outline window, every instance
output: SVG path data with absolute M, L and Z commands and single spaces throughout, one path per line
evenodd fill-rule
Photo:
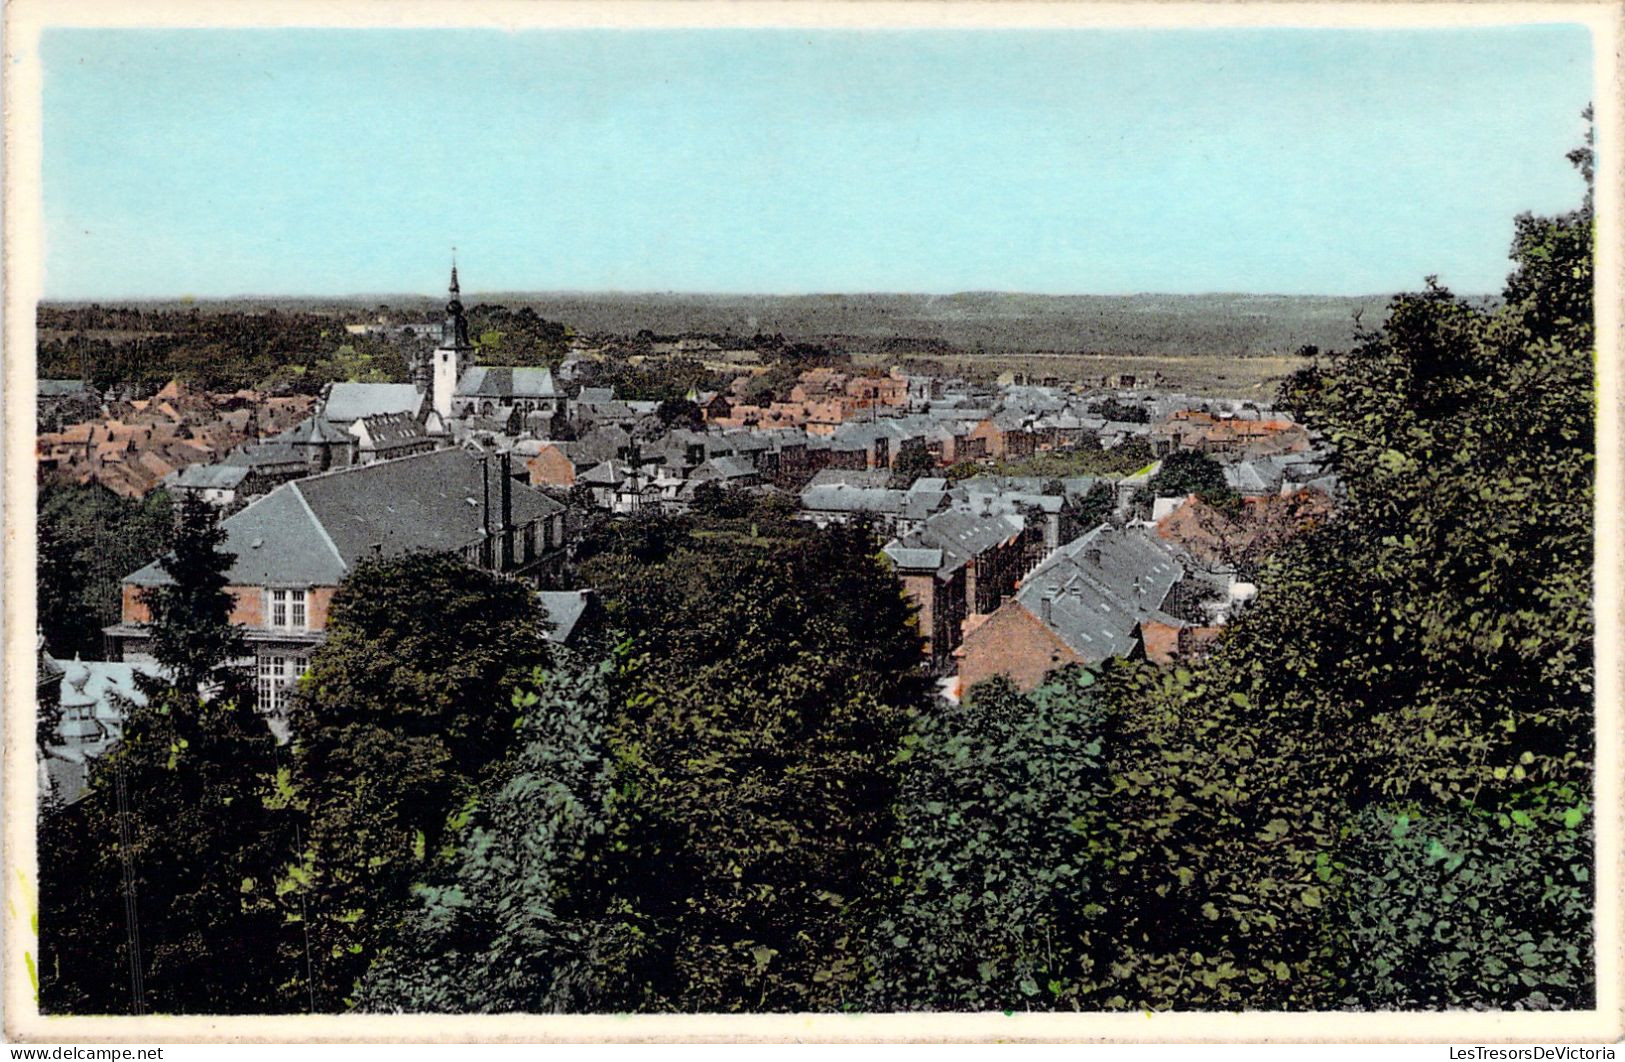
M 295 654 L 269 653 L 258 657 L 257 680 L 257 692 L 260 710 L 269 713 L 279 712 L 287 705 L 296 680 L 309 671 L 309 659 Z
M 306 629 L 308 624 L 307 601 L 307 590 L 272 589 L 270 593 L 270 627 L 279 629 L 302 630 Z

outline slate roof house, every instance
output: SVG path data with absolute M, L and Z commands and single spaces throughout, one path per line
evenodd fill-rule
M 90 761 L 110 751 L 122 737 L 126 705 L 143 705 L 146 699 L 137 684 L 137 675 L 158 676 L 159 668 L 150 664 L 74 660 L 70 662 L 56 662 L 41 648 L 39 652 L 42 672 L 53 668 L 58 691 L 55 696 L 61 715 L 53 733 L 45 735 L 45 744 L 39 751 L 40 794 L 64 805 L 78 802 L 87 792 Z
M 956 507 L 928 516 L 917 528 L 889 543 L 883 550 L 891 560 L 905 593 L 916 606 L 923 652 L 932 671 L 944 671 L 961 642 L 966 621 L 994 610 L 1006 596 L 1015 590 L 1032 554 L 1031 543 L 1042 532 L 1017 513 L 984 514 Z
M 514 479 L 507 454 L 485 457 L 454 448 L 343 469 L 286 483 L 221 523 L 228 535 L 223 548 L 236 556 L 227 577 L 235 603 L 231 621 L 242 625 L 257 668 L 261 708 L 273 713 L 280 707 L 293 680 L 308 668 L 309 653 L 323 640 L 332 594 L 360 561 L 418 550 L 455 553 L 480 567 L 521 577 L 542 575 L 562 559 L 565 531 L 563 506 L 540 491 Z M 111 655 L 132 661 L 146 660 L 148 614 L 141 592 L 167 579 L 156 561 L 124 578 L 121 622 L 106 629 Z
M 1178 617 L 1163 612 L 1164 604 L 1186 573 L 1177 553 L 1141 530 L 1101 527 L 1069 542 L 1021 580 L 1018 590 L 982 621 L 968 623 L 964 641 L 957 651 L 961 691 L 997 674 L 1005 674 L 1023 691 L 1039 686 L 1048 672 L 1070 663 L 1095 664 L 1113 656 L 1144 656 L 1141 621 L 1154 621 L 1176 629 L 1185 625 Z

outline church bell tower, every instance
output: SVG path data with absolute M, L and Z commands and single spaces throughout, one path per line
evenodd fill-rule
M 432 405 L 443 421 L 452 417 L 452 399 L 458 382 L 472 361 L 473 348 L 468 336 L 468 327 L 462 306 L 456 265 L 453 261 L 449 287 L 449 295 L 440 343 L 433 356 Z

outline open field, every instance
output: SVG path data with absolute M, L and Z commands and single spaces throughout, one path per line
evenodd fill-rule
M 991 377 L 1010 370 L 1035 378 L 1056 377 L 1063 383 L 1078 382 L 1099 383 L 1101 377 L 1132 374 L 1140 384 L 1152 384 L 1161 390 L 1182 391 L 1200 395 L 1268 397 L 1273 394 L 1282 378 L 1308 364 L 1308 359 L 1295 356 L 1228 357 L 1221 355 L 1179 355 L 1157 356 L 1058 354 L 1029 353 L 993 356 L 985 354 L 922 355 L 922 360 L 940 365 L 946 374 Z M 855 364 L 885 367 L 898 361 L 896 355 L 855 355 Z

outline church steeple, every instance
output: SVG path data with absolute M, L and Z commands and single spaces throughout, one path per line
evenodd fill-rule
M 451 269 L 446 316 L 442 326 L 441 349 L 449 349 L 461 351 L 473 349 L 468 334 L 468 328 L 463 306 L 460 300 L 460 290 L 456 265 L 454 260 Z
M 460 298 L 460 290 L 454 252 L 446 308 L 440 343 L 433 355 L 433 371 L 430 385 L 432 405 L 444 422 L 451 417 L 453 410 L 453 398 L 457 385 L 473 360 L 474 347 L 469 338 L 468 325 Z

